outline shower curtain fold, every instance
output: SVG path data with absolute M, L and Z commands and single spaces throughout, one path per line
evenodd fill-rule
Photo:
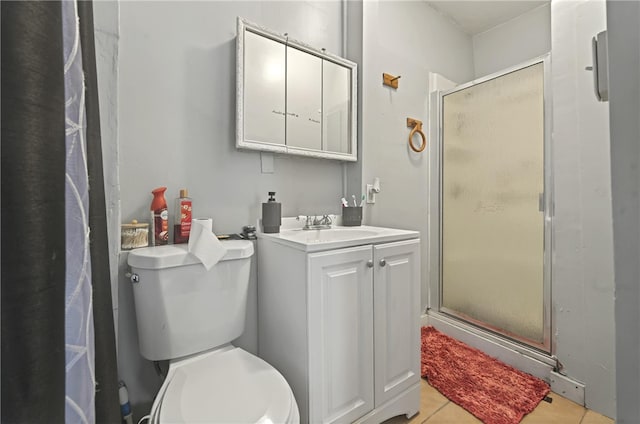
M 100 124 L 98 91 L 92 1 L 77 1 L 78 9 L 83 66 L 85 74 L 86 97 L 85 101 L 86 115 L 86 133 L 88 176 L 90 189 L 89 204 L 89 217 L 92 272 L 94 326 L 95 338 L 95 364 L 97 388 L 95 402 L 96 423 L 108 423 L 121 422 L 118 394 L 118 377 L 110 275 L 107 227 Z

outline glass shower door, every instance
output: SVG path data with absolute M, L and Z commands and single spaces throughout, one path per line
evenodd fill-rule
M 441 311 L 549 352 L 549 273 L 545 266 L 549 239 L 545 234 L 545 130 L 544 107 L 544 63 L 540 61 L 520 69 L 461 86 L 442 95 L 441 197 Z

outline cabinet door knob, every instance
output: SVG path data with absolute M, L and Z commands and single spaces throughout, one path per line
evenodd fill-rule
M 373 260 L 368 260 L 367 263 L 367 267 L 372 268 L 374 265 Z
M 386 261 L 385 259 L 381 259 L 379 262 L 380 266 L 384 267 L 386 265 Z

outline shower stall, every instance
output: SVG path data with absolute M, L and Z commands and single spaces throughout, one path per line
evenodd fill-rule
M 431 306 L 451 319 L 464 321 L 469 326 L 547 354 L 551 354 L 551 220 L 552 208 L 550 160 L 551 152 L 549 97 L 549 55 L 438 93 L 439 134 L 436 177 L 438 193 L 436 204 L 437 217 L 432 215 L 432 228 L 437 227 L 438 251 L 431 259 L 432 276 L 439 280 L 438 288 L 432 292 Z

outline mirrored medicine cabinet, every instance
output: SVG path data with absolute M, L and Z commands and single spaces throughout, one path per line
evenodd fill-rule
M 237 28 L 237 81 L 236 148 L 249 149 L 348 161 L 357 161 L 357 64 L 347 60 L 293 40 L 285 34 L 281 35 L 265 29 L 238 17 Z

